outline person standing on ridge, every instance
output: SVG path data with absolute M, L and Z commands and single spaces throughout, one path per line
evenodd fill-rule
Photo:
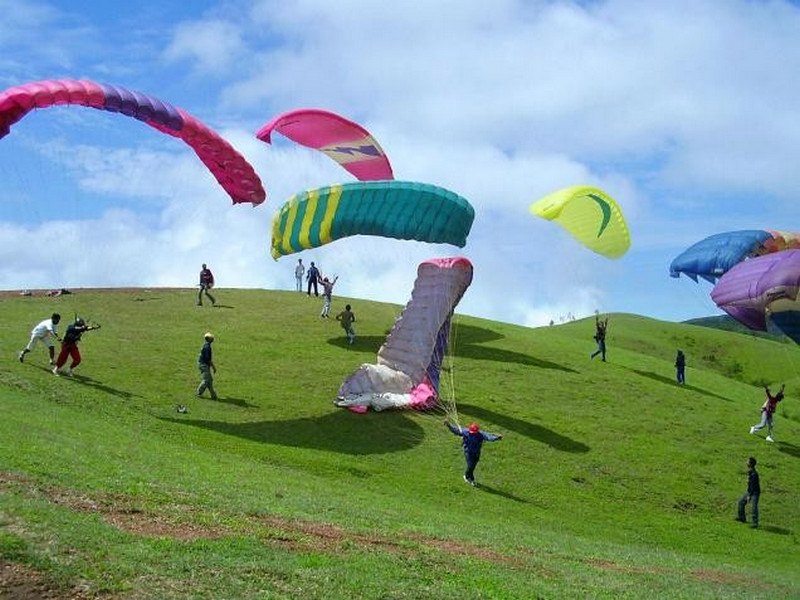
M 306 276 L 308 284 L 307 295 L 310 296 L 311 292 L 312 285 L 313 285 L 315 296 L 319 296 L 318 289 L 318 284 L 320 277 L 320 272 L 313 261 L 311 261 L 310 266 L 307 272 Z
M 208 389 L 212 400 L 217 400 L 218 397 L 213 385 L 213 376 L 216 372 L 216 367 L 213 361 L 212 354 L 212 344 L 214 340 L 214 335 L 210 332 L 204 333 L 204 343 L 201 349 L 198 359 L 198 366 L 202 379 L 196 391 L 196 396 L 201 398 L 206 389 Z
M 461 436 L 463 449 L 466 462 L 466 469 L 463 477 L 465 482 L 473 486 L 477 485 L 474 475 L 475 469 L 480 459 L 482 446 L 484 441 L 497 441 L 503 438 L 502 434 L 492 434 L 481 431 L 478 423 L 472 423 L 466 428 L 454 425 L 445 420 L 443 424 L 455 435 Z
M 50 318 L 42 321 L 33 328 L 30 339 L 26 347 L 21 350 L 18 356 L 19 362 L 24 362 L 25 355 L 35 348 L 38 342 L 45 344 L 48 348 L 50 360 L 50 365 L 55 365 L 55 345 L 53 340 L 61 341 L 56 329 L 61 318 L 59 313 L 53 313 Z
M 685 384 L 685 356 L 682 350 L 678 349 L 677 352 L 675 364 L 676 370 L 676 375 L 677 383 L 681 384 Z
M 594 338 L 597 344 L 597 350 L 589 356 L 592 359 L 598 355 L 602 355 L 602 361 L 606 362 L 606 338 L 608 322 L 608 316 L 604 321 L 596 314 L 596 331 Z
M 756 458 L 751 456 L 747 461 L 748 473 L 748 480 L 747 491 L 740 499 L 738 503 L 738 510 L 737 521 L 746 523 L 745 505 L 750 501 L 751 509 L 752 528 L 758 528 L 759 515 L 758 506 L 760 494 L 760 484 L 759 475 L 756 470 L 756 466 L 757 462 Z
M 771 395 L 769 387 L 765 385 L 765 390 L 767 398 L 761 408 L 762 416 L 760 423 L 750 428 L 750 434 L 754 434 L 768 425 L 768 434 L 766 438 L 766 442 L 774 442 L 773 435 L 773 416 L 778 403 L 781 402 L 784 397 L 785 384 L 782 385 L 778 393 L 774 396 Z
M 298 259 L 298 263 L 295 268 L 296 287 L 296 291 L 301 292 L 303 287 L 302 282 L 305 271 L 305 267 L 302 262 L 302 258 Z
M 199 278 L 199 289 L 197 301 L 197 306 L 202 306 L 202 297 L 204 293 L 209 298 L 213 305 L 215 305 L 215 298 L 210 294 L 210 290 L 214 287 L 214 278 L 213 274 L 206 264 L 202 264 L 202 266 Z

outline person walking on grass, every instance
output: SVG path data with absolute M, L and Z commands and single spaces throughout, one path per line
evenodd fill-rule
M 335 319 L 341 323 L 341 327 L 345 330 L 349 345 L 353 345 L 356 335 L 353 324 L 356 320 L 355 316 L 351 309 L 351 305 L 347 304 L 342 312 L 336 315 Z
M 302 262 L 302 259 L 298 259 L 298 263 L 295 267 L 296 291 L 302 292 L 302 284 L 303 278 L 305 271 L 305 267 Z
M 602 361 L 606 363 L 606 338 L 608 322 L 608 317 L 604 320 L 600 319 L 599 315 L 596 315 L 596 331 L 594 338 L 597 344 L 597 350 L 589 356 L 592 359 L 598 355 L 602 355 Z
M 685 384 L 685 356 L 682 350 L 678 349 L 677 352 L 675 364 L 676 370 L 676 378 L 678 384 Z
M 743 523 L 747 522 L 745 511 L 745 505 L 749 502 L 751 506 L 751 528 L 758 528 L 759 517 L 758 506 L 760 494 L 760 484 L 759 475 L 756 470 L 757 458 L 750 456 L 747 462 L 748 472 L 748 478 L 747 491 L 740 499 L 738 503 L 738 511 L 737 520 Z
M 502 434 L 492 434 L 482 431 L 477 423 L 472 423 L 466 428 L 454 425 L 445 420 L 443 424 L 455 435 L 461 436 L 463 449 L 466 462 L 466 469 L 463 477 L 464 481 L 473 486 L 477 485 L 474 474 L 475 469 L 480 459 L 482 446 L 485 441 L 497 441 L 503 438 Z
M 206 264 L 202 264 L 202 266 L 199 278 L 199 290 L 197 300 L 197 305 L 202 307 L 202 298 L 204 293 L 212 303 L 212 305 L 215 305 L 215 298 L 210 294 L 210 290 L 214 287 L 214 276 L 213 274 Z
M 72 376 L 74 371 L 81 363 L 82 359 L 77 343 L 81 340 L 82 334 L 88 331 L 99 329 L 101 325 L 89 325 L 81 318 L 77 318 L 74 323 L 68 326 L 61 343 L 61 349 L 52 371 L 57 376 L 63 374 L 68 376 Z M 62 369 L 66 363 L 68 356 L 72 359 L 70 366 L 66 369 Z
M 777 405 L 784 397 L 785 384 L 782 384 L 781 388 L 775 396 L 771 395 L 769 387 L 765 385 L 765 390 L 767 398 L 761 408 L 762 416 L 760 423 L 750 428 L 750 434 L 755 435 L 756 432 L 762 429 L 766 426 L 768 427 L 768 434 L 766 438 L 766 442 L 774 442 L 773 435 L 773 418 Z
M 324 277 L 321 281 L 323 288 L 323 307 L 320 316 L 322 318 L 329 318 L 329 314 L 332 300 L 332 291 L 335 284 L 338 280 L 338 274 L 330 281 L 328 277 Z
M 24 362 L 25 355 L 35 348 L 39 341 L 48 347 L 50 365 L 55 365 L 55 345 L 54 340 L 61 341 L 61 339 L 58 335 L 57 328 L 61 318 L 59 313 L 53 313 L 50 318 L 42 321 L 32 329 L 30 339 L 26 347 L 20 351 L 18 357 L 20 363 Z
M 210 332 L 204 333 L 204 343 L 201 349 L 198 359 L 198 367 L 202 378 L 196 392 L 196 397 L 201 397 L 207 388 L 213 401 L 219 399 L 213 385 L 213 376 L 216 372 L 216 367 L 213 361 L 212 354 L 212 344 L 214 340 L 214 335 Z

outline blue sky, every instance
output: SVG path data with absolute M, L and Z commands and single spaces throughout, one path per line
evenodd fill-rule
M 257 141 L 253 132 L 278 113 L 300 107 L 327 108 L 364 124 L 388 152 L 397 178 L 449 187 L 473 203 L 477 216 L 466 248 L 353 237 L 301 255 L 340 277 L 337 293 L 403 304 L 408 300 L 419 261 L 430 257 L 463 254 L 475 264 L 475 278 L 458 311 L 528 326 L 601 312 L 633 312 L 671 321 L 718 313 L 708 296 L 711 286 L 668 277 L 669 262 L 688 245 L 716 232 L 749 228 L 800 230 L 796 194 L 799 185 L 800 7 L 783 1 L 572 2 L 464 1 L 378 3 L 350 0 L 331 2 L 266 0 L 217 2 L 0 2 L 0 89 L 41 79 L 89 79 L 142 91 L 183 108 L 223 135 L 251 162 L 266 186 L 268 199 L 261 207 L 234 206 L 187 146 L 130 119 L 79 107 L 45 109 L 26 116 L 0 144 L 0 289 L 106 286 L 193 286 L 201 263 L 209 263 L 222 287 L 291 288 L 294 257 L 273 261 L 269 256 L 271 214 L 296 191 L 353 179 L 325 157 L 277 136 L 272 147 Z M 632 234 L 632 249 L 614 262 L 589 252 L 556 226 L 528 214 L 528 205 L 547 193 L 574 184 L 594 184 L 612 195 L 624 209 Z

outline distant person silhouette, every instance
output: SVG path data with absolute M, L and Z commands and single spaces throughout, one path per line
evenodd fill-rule
M 677 352 L 675 364 L 676 370 L 676 375 L 677 383 L 681 384 L 685 384 L 685 356 L 682 350 L 678 349 Z
M 759 521 L 759 499 L 761 490 L 760 485 L 759 475 L 756 470 L 756 466 L 757 462 L 756 458 L 751 456 L 747 461 L 748 473 L 748 478 L 747 491 L 740 499 L 738 503 L 738 511 L 737 520 L 744 523 L 747 522 L 745 511 L 745 505 L 749 502 L 751 506 L 751 510 L 752 528 L 757 528 Z
M 596 331 L 594 336 L 597 346 L 597 350 L 589 356 L 592 359 L 599 355 L 602 355 L 602 361 L 606 362 L 606 338 L 608 322 L 608 316 L 604 321 L 596 314 Z
M 197 300 L 197 305 L 202 307 L 202 298 L 204 293 L 210 300 L 214 306 L 215 302 L 215 298 L 210 294 L 210 290 L 214 287 L 214 278 L 213 274 L 206 264 L 202 264 L 202 266 L 199 278 L 199 290 Z
M 313 285 L 315 296 L 319 296 L 318 289 L 318 283 L 320 276 L 320 272 L 313 261 L 312 261 L 306 275 L 308 285 L 307 288 L 307 295 L 310 296 L 312 287 Z

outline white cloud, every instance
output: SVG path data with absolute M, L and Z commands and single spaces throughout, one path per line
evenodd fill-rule
M 180 23 L 175 29 L 172 40 L 164 51 L 164 55 L 167 60 L 173 62 L 184 60 L 191 60 L 196 62 L 195 71 L 206 73 L 211 72 L 218 73 L 228 68 L 243 53 L 243 45 L 239 28 L 229 22 L 218 20 L 206 20 Z

